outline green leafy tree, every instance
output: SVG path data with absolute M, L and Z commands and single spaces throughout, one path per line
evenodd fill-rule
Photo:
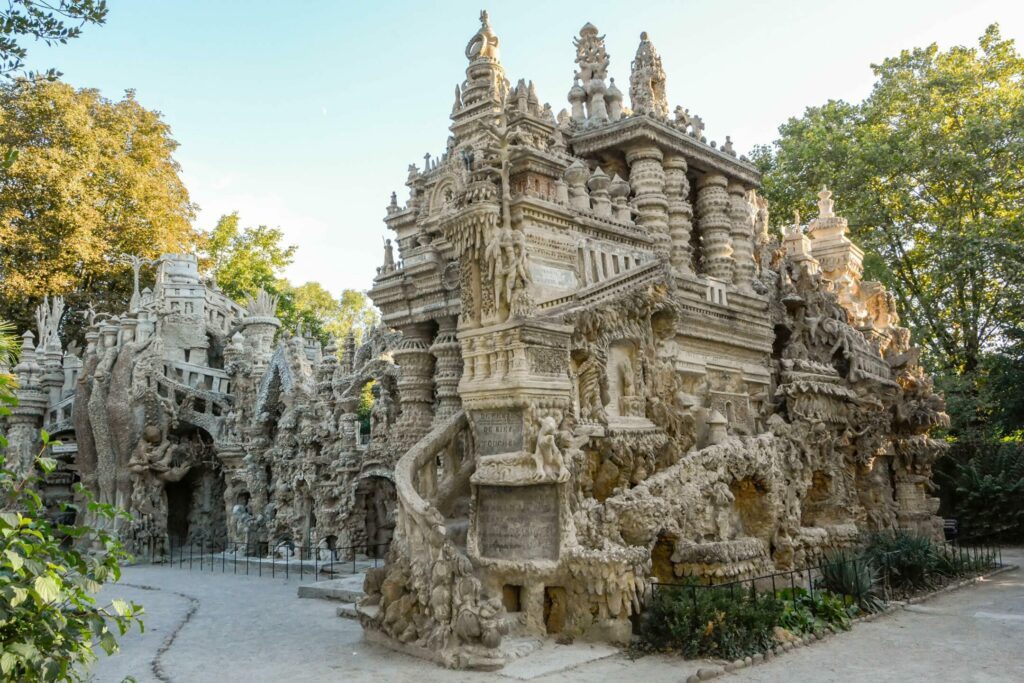
M 116 312 L 126 307 L 131 291 L 131 270 L 119 257 L 126 253 L 152 258 L 166 251 L 192 251 L 199 235 L 190 225 L 195 212 L 172 155 L 177 146 L 160 114 L 141 107 L 130 90 L 120 102 L 107 100 L 94 90 L 78 90 L 56 81 L 18 79 L 0 84 L 0 149 L 18 150 L 16 156 L 0 166 L 0 315 L 23 330 L 33 325 L 35 307 L 45 294 L 66 296 L 69 315 L 93 302 L 101 310 Z M 81 321 L 77 316 L 68 315 L 65 322 Z
M 338 299 L 316 281 L 295 286 L 281 275 L 283 270 L 293 262 L 296 246 L 283 244 L 284 236 L 282 229 L 263 226 L 242 228 L 237 212 L 221 217 L 215 227 L 204 235 L 204 255 L 200 267 L 215 277 L 218 285 L 229 296 L 240 301 L 262 289 L 279 296 L 278 313 L 284 329 L 295 332 L 301 329 L 325 342 L 330 335 L 340 340 L 351 330 L 359 337 L 377 322 L 377 314 L 364 293 L 346 288 Z
M 299 286 L 294 286 L 284 280 L 280 284 L 282 299 L 279 307 L 283 324 L 286 329 L 296 330 L 301 326 L 303 330 L 325 342 L 329 336 L 341 341 L 350 331 L 354 333 L 358 344 L 364 333 L 374 326 L 378 319 L 376 311 L 365 294 L 354 289 L 344 289 L 336 299 L 323 286 L 315 282 L 308 282 Z
M 9 75 L 22 69 L 28 52 L 24 44 L 25 39 L 43 42 L 48 45 L 63 44 L 80 36 L 83 26 L 90 24 L 103 25 L 107 14 L 106 0 L 8 0 L 6 8 L 0 7 L 0 75 Z M 51 69 L 45 75 L 52 78 L 59 76 L 57 72 Z
M 275 294 L 281 294 L 280 274 L 293 260 L 296 247 L 282 245 L 283 235 L 282 229 L 263 226 L 241 228 L 238 213 L 221 216 L 214 228 L 204 235 L 204 257 L 201 265 L 208 272 L 215 276 L 217 283 L 226 294 L 240 301 L 262 289 Z
M 5 438 L 0 433 L 0 672 L 5 680 L 32 681 L 65 681 L 82 680 L 82 667 L 95 660 L 97 646 L 110 655 L 118 649 L 115 632 L 123 636 L 134 622 L 141 628 L 142 606 L 117 599 L 103 606 L 95 599 L 103 584 L 120 579 L 119 563 L 128 557 L 118 540 L 104 529 L 52 522 L 37 490 L 42 479 L 32 473 L 22 477 L 4 467 Z M 78 493 L 96 519 L 107 525 L 120 514 L 113 506 L 97 504 L 83 488 L 78 487 Z M 16 345 L 8 324 L 1 323 L 0 328 L 0 368 L 12 366 Z M 13 376 L 0 372 L 0 417 L 9 414 L 10 407 L 16 404 Z M 57 463 L 50 458 L 38 457 L 37 466 L 45 474 L 53 471 Z M 44 452 L 50 437 L 43 431 Z
M 944 515 L 960 517 L 968 527 L 990 529 L 993 517 L 1020 520 L 1019 509 L 1010 503 L 1019 492 L 1021 448 L 999 442 L 1019 437 L 1024 421 L 1020 387 L 1024 379 L 1024 243 L 1024 59 L 993 24 L 974 47 L 955 47 L 941 52 L 936 45 L 906 51 L 873 67 L 877 81 L 869 98 L 858 104 L 830 101 L 784 123 L 774 144 L 756 149 L 753 157 L 764 173 L 764 189 L 777 223 L 785 223 L 795 210 L 813 213 L 816 192 L 825 184 L 835 191 L 842 213 L 850 219 L 854 239 L 866 247 L 865 275 L 884 281 L 900 300 L 903 319 L 925 350 L 924 360 L 937 375 L 952 419 L 950 455 L 935 466 Z
M 906 51 L 873 67 L 877 81 L 869 98 L 860 104 L 829 102 L 781 125 L 779 139 L 753 155 L 765 175 L 764 190 L 777 221 L 786 222 L 794 209 L 812 211 L 816 192 L 825 184 L 835 191 L 843 214 L 849 217 L 855 239 L 878 256 L 868 263 L 869 274 L 888 283 L 902 303 L 902 314 L 927 350 L 927 359 L 937 370 L 971 376 L 980 368 L 985 352 L 1001 345 L 1024 321 L 1024 94 L 1024 62 L 1011 41 L 1001 39 L 997 26 L 990 26 L 976 48 L 958 47 L 941 52 L 936 45 Z

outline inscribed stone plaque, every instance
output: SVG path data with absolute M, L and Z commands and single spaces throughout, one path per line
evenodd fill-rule
M 513 560 L 557 560 L 559 556 L 559 509 L 557 484 L 540 484 L 524 486 L 479 486 L 477 502 L 477 526 L 480 551 L 483 557 Z
M 515 410 L 485 410 L 474 413 L 473 418 L 476 429 L 476 438 L 479 454 L 486 455 L 521 451 L 523 446 L 523 425 L 521 413 Z
M 541 286 L 564 290 L 573 290 L 577 289 L 578 285 L 576 274 L 573 270 L 544 264 L 538 262 L 530 261 L 529 268 L 534 284 Z

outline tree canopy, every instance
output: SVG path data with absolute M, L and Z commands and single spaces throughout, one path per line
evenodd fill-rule
M 18 150 L 9 164 L 0 164 L 0 317 L 13 321 L 20 330 L 32 326 L 32 310 L 45 294 L 66 296 L 70 312 L 94 302 L 104 310 L 120 310 L 131 295 L 130 268 L 119 258 L 123 253 L 152 258 L 163 252 L 195 250 L 198 234 L 192 227 L 195 208 L 179 175 L 180 168 L 172 155 L 177 146 L 160 114 L 140 106 L 131 90 L 119 101 L 108 100 L 92 89 L 75 89 L 63 82 L 21 78 L 0 83 L 0 149 Z
M 976 47 L 954 47 L 943 52 L 935 45 L 909 50 L 872 67 L 878 79 L 870 96 L 860 104 L 833 101 L 807 110 L 780 127 L 780 139 L 755 151 L 754 157 L 764 174 L 764 192 L 779 223 L 786 222 L 794 209 L 810 210 L 818 190 L 826 184 L 834 191 L 842 214 L 849 217 L 854 239 L 878 256 L 867 262 L 868 275 L 884 280 L 900 299 L 902 314 L 926 349 L 926 359 L 936 371 L 972 374 L 980 367 L 984 353 L 1003 347 L 1024 321 L 1024 59 L 995 25 L 988 28 Z
M 0 7 L 0 75 L 8 76 L 23 69 L 27 49 L 24 44 L 25 39 L 44 42 L 48 45 L 63 44 L 79 36 L 84 25 L 104 23 L 107 13 L 106 0 L 8 0 L 6 8 Z M 44 74 L 48 77 L 55 77 L 60 74 L 51 69 Z
M 204 270 L 215 276 L 218 285 L 226 294 L 239 301 L 244 301 L 246 296 L 254 295 L 260 288 L 272 293 L 280 293 L 277 284 L 282 270 L 292 263 L 297 246 L 282 244 L 284 236 L 281 229 L 263 225 L 241 228 L 238 213 L 221 216 L 214 228 L 203 236 L 204 256 L 201 265 Z
M 331 336 L 341 340 L 351 329 L 358 336 L 377 323 L 376 313 L 366 296 L 357 290 L 345 289 L 337 299 L 317 281 L 295 286 L 282 276 L 284 269 L 293 262 L 296 246 L 283 244 L 284 236 L 282 229 L 263 225 L 242 228 L 237 212 L 220 217 L 214 229 L 203 235 L 204 253 L 201 263 L 203 270 L 214 277 L 218 285 L 226 294 L 241 302 L 261 289 L 279 296 L 278 313 L 284 329 L 296 332 L 300 329 L 324 341 Z
M 284 327 L 295 330 L 300 327 L 308 333 L 323 340 L 331 336 L 340 341 L 351 331 L 359 341 L 364 333 L 378 323 L 378 315 L 365 294 L 353 289 L 344 289 L 338 298 L 334 298 L 323 286 L 315 282 L 309 282 L 295 287 L 286 281 L 281 286 L 282 299 L 279 307 Z

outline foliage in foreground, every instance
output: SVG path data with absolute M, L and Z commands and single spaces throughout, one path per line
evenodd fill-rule
M 792 587 L 758 593 L 752 583 L 747 587 L 737 584 L 710 587 L 697 584 L 662 586 L 655 591 L 640 619 L 638 652 L 675 652 L 687 658 L 705 657 L 735 659 L 761 652 L 777 644 L 777 626 L 795 635 L 819 633 L 827 627 L 848 629 L 852 618 L 862 613 L 879 611 L 884 605 L 881 594 L 883 584 L 887 584 L 897 593 L 905 595 L 921 590 L 928 590 L 948 579 L 972 575 L 992 568 L 991 557 L 981 553 L 971 553 L 904 531 L 875 534 L 867 538 L 861 554 L 845 549 L 825 556 L 814 590 Z
M 98 520 L 100 528 L 51 521 L 35 487 L 42 481 L 33 474 L 21 477 L 5 467 L 5 458 L 0 451 L 0 673 L 4 680 L 33 681 L 80 681 L 82 668 L 95 659 L 97 646 L 109 654 L 117 650 L 115 631 L 123 636 L 134 622 L 142 628 L 140 605 L 115 599 L 108 605 L 98 605 L 95 596 L 104 584 L 120 578 L 119 563 L 128 558 L 120 542 L 107 531 L 119 513 L 112 506 L 97 504 L 81 486 L 77 492 L 86 505 L 90 518 Z M 14 404 L 12 376 L 0 373 L 0 418 L 9 413 L 8 406 Z M 10 363 L 14 346 L 0 323 L 0 367 Z M 39 457 L 36 464 L 45 475 L 57 465 L 52 459 Z M 44 449 L 50 437 L 43 432 Z M 7 445 L 0 434 L 0 450 Z
M 106 18 L 107 8 L 105 0 L 62 0 L 55 2 L 44 0 L 9 0 L 6 8 L 0 7 L 0 76 L 8 76 L 22 69 L 28 53 L 25 43 L 31 41 L 44 43 L 48 45 L 63 44 L 80 36 L 82 27 L 87 24 L 103 24 Z M 52 78 L 60 75 L 51 69 L 43 75 Z
M 704 657 L 735 659 L 761 652 L 775 644 L 773 630 L 780 623 L 785 607 L 782 601 L 769 594 L 757 594 L 741 588 L 731 591 L 727 588 L 704 588 L 697 586 L 662 587 L 656 591 L 642 617 L 640 628 L 641 649 L 648 651 L 674 651 L 687 658 Z
M 80 680 L 80 667 L 96 659 L 96 645 L 109 655 L 117 650 L 115 631 L 122 636 L 134 622 L 142 628 L 140 605 L 117 599 L 105 606 L 98 605 L 95 596 L 104 583 L 119 580 L 119 563 L 127 558 L 119 542 L 104 530 L 52 523 L 46 517 L 46 511 L 33 487 L 33 478 L 17 479 L 10 470 L 0 469 L 0 551 L 0 671 L 6 680 L 49 681 Z M 109 522 L 115 518 L 114 508 L 89 501 L 88 509 L 97 519 Z M 42 457 L 39 462 L 44 471 L 52 470 L 54 463 Z M 88 542 L 95 549 L 85 553 L 77 548 Z
M 868 612 L 875 612 L 883 608 L 883 603 L 874 590 L 879 577 L 876 567 L 870 561 L 847 550 L 839 550 L 826 554 L 821 566 L 821 577 L 818 583 L 821 587 L 837 595 L 845 596 L 862 610 Z

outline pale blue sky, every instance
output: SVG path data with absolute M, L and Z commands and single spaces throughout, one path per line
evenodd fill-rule
M 239 209 L 244 223 L 279 225 L 299 250 L 287 276 L 297 283 L 316 279 L 336 293 L 343 287 L 367 289 L 381 258 L 384 208 L 393 189 L 404 199 L 406 166 L 443 150 L 455 84 L 464 78 L 464 45 L 477 29 L 481 2 L 362 2 L 227 0 L 111 0 L 108 22 L 65 47 L 32 49 L 31 69 L 58 68 L 74 86 L 98 88 L 111 99 L 133 87 L 142 105 L 161 111 L 181 146 L 176 155 L 193 198 L 200 206 L 199 227 L 210 228 L 220 214 Z M 487 4 L 510 80 L 534 79 L 539 96 L 557 111 L 565 106 L 574 68 L 572 39 L 587 20 L 606 33 L 611 73 L 624 91 L 640 32 L 646 29 L 664 61 L 671 105 L 681 104 L 704 118 L 710 140 L 731 135 L 739 152 L 772 139 L 780 122 L 830 98 L 857 100 L 867 95 L 874 80 L 868 65 L 913 46 L 974 44 L 989 23 L 1000 22 L 1004 36 L 1024 42 L 1024 3 L 1019 0 L 951 0 L 828 2 L 824 0 L 701 1 L 672 2 L 660 0 L 565 2 L 522 0 Z

